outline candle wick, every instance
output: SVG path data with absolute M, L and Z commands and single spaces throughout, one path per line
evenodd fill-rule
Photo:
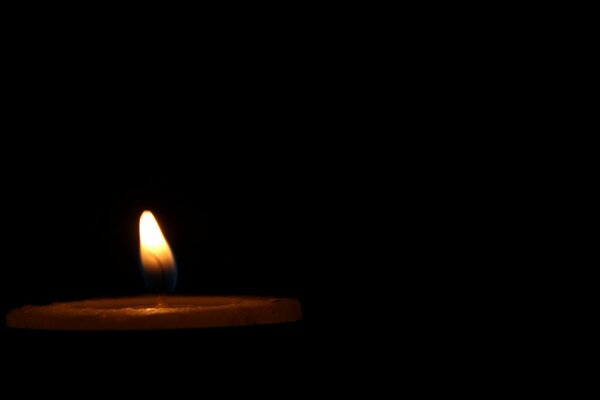
M 160 274 L 159 293 L 157 307 L 167 307 L 166 296 L 166 285 L 167 275 L 165 266 L 162 263 L 159 257 L 154 254 L 153 252 L 149 252 L 156 261 L 160 267 Z

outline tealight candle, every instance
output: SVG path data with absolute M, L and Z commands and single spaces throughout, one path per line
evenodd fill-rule
M 151 291 L 157 292 L 157 296 L 147 296 L 95 299 L 38 306 L 25 306 L 11 311 L 7 316 L 7 325 L 14 328 L 60 330 L 137 330 L 160 329 L 181 329 L 254 325 L 293 322 L 302 319 L 301 305 L 297 300 L 285 298 L 241 296 L 177 296 L 165 294 L 174 290 L 176 278 L 176 268 L 174 256 L 155 219 L 151 212 L 145 210 L 140 219 L 140 258 L 146 280 Z

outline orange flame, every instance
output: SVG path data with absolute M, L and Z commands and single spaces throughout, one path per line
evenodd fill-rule
M 169 245 L 166 240 L 153 214 L 149 211 L 144 211 L 141 216 L 139 225 L 140 239 L 140 252 L 141 262 L 145 273 L 151 275 L 166 275 L 174 273 L 175 265 L 174 257 Z

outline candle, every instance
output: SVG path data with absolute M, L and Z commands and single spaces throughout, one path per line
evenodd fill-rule
M 140 259 L 145 279 L 149 289 L 156 295 L 144 296 L 85 300 L 38 306 L 26 306 L 10 311 L 7 317 L 7 325 L 14 328 L 60 330 L 135 330 L 158 329 L 179 329 L 238 326 L 283 323 L 301 320 L 302 314 L 300 304 L 297 300 L 284 298 L 241 296 L 183 296 L 167 295 L 175 289 L 177 270 L 174 256 L 159 226 L 151 212 L 145 210 L 140 219 Z
M 299 302 L 293 299 L 233 296 L 167 296 L 167 304 L 158 304 L 155 296 L 141 296 L 137 297 L 106 299 L 96 299 L 37 306 L 26 306 L 11 311 L 7 316 L 7 326 L 15 328 L 61 330 L 131 330 L 154 329 L 177 329 L 238 326 L 281 323 L 297 321 L 302 318 Z

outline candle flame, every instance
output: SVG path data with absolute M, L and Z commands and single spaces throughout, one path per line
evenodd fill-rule
M 144 211 L 141 216 L 139 225 L 140 241 L 140 259 L 147 285 L 151 291 L 162 293 L 170 292 L 174 289 L 176 280 L 176 268 L 174 256 L 153 214 L 149 211 Z

